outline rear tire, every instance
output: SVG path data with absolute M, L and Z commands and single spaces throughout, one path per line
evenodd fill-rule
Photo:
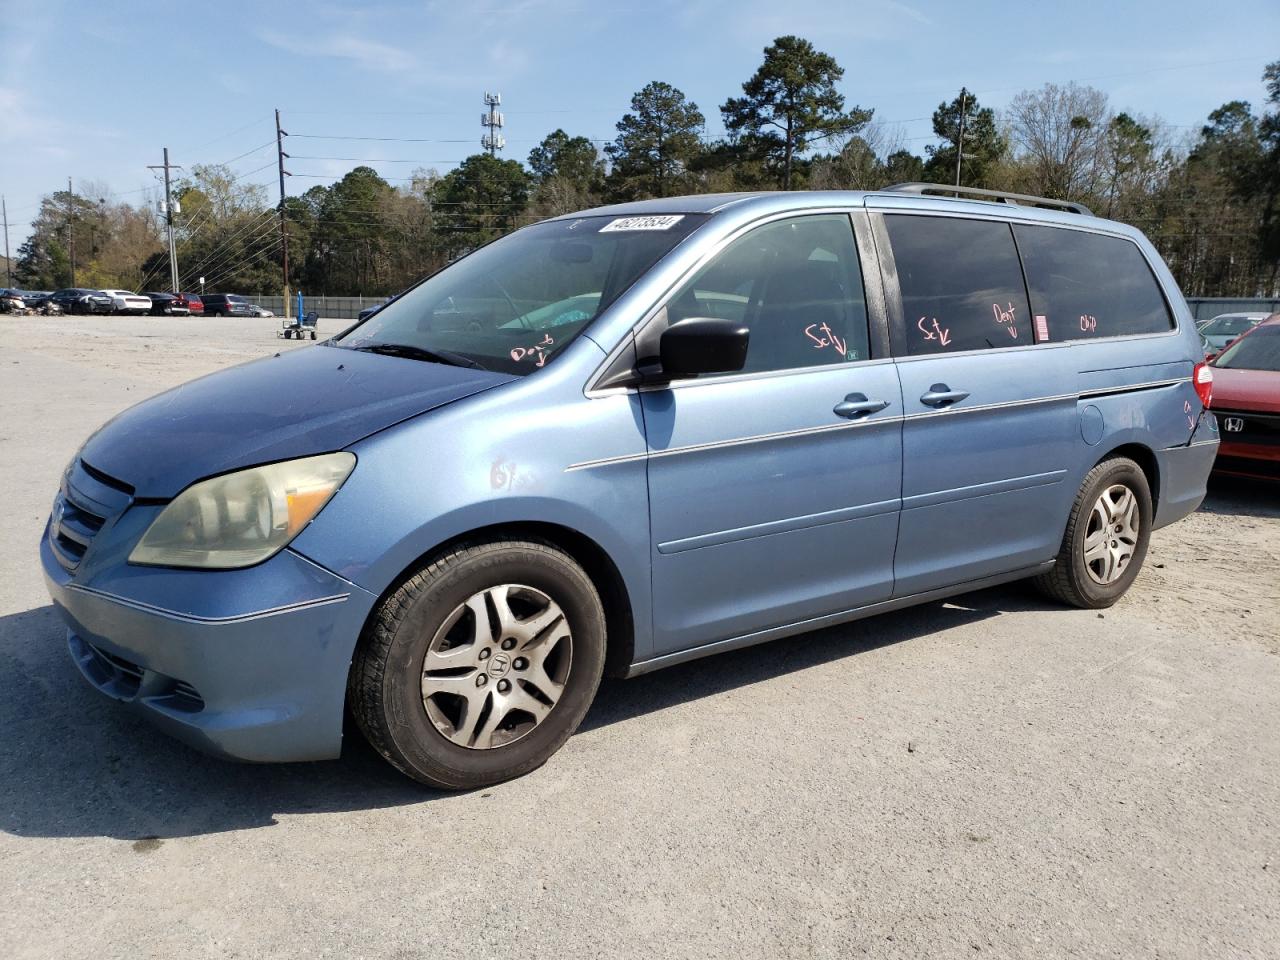
M 1134 461 L 1122 456 L 1100 462 L 1086 475 L 1071 510 L 1063 540 L 1053 569 L 1034 578 L 1035 585 L 1047 595 L 1069 605 L 1087 609 L 1100 609 L 1112 606 L 1129 588 L 1139 573 L 1148 548 L 1153 516 L 1152 500 L 1146 475 Z
M 519 776 L 538 768 L 561 747 L 582 721 L 599 685 L 605 658 L 606 631 L 603 607 L 591 581 L 575 560 L 548 544 L 518 539 L 456 546 L 426 565 L 382 601 L 367 625 L 354 657 L 348 684 L 348 699 L 354 719 L 373 747 L 401 772 L 430 786 L 454 790 L 475 789 Z

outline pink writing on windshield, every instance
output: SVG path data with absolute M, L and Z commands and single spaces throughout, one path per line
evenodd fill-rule
M 519 361 L 536 355 L 537 359 L 535 366 L 540 367 L 546 363 L 546 351 L 555 343 L 550 334 L 545 334 L 543 340 L 531 347 L 525 348 L 514 348 L 509 352 L 513 360 Z
M 1079 322 L 1080 328 L 1082 332 L 1092 333 L 1096 332 L 1097 326 L 1097 322 L 1096 317 L 1089 315 L 1081 315 Z

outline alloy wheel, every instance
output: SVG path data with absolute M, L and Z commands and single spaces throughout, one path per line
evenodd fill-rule
M 437 630 L 424 656 L 421 686 L 422 700 L 428 717 L 439 732 L 454 743 L 470 749 L 489 749 L 506 745 L 528 734 L 548 716 L 563 693 L 572 663 L 572 636 L 568 621 L 559 605 L 543 592 L 527 585 L 503 584 L 477 592 L 453 610 Z
M 1085 566 L 1092 580 L 1101 585 L 1111 584 L 1123 575 L 1136 551 L 1141 523 L 1138 499 L 1127 485 L 1121 483 L 1109 486 L 1102 492 L 1093 506 L 1085 532 L 1083 545 Z

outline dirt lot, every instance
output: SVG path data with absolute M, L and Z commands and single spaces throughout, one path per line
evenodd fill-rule
M 237 766 L 206 758 L 166 739 L 88 689 L 71 663 L 42 586 L 35 549 L 60 470 L 89 432 L 119 410 L 161 389 L 267 351 L 300 347 L 274 337 L 277 320 L 1 319 L 0 324 L 0 537 L 0 903 L 0 942 L 7 957 L 779 957 L 1275 957 L 1280 933 L 1280 497 L 1272 487 L 1216 483 L 1198 514 L 1155 535 L 1146 567 L 1128 598 L 1104 614 L 1061 609 L 1015 584 L 605 686 L 582 731 L 540 772 L 494 789 L 463 795 L 433 795 L 400 778 L 353 738 L 342 761 L 296 766 Z

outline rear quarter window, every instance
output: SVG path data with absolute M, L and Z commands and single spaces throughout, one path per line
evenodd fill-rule
M 1025 268 L 1034 316 L 1044 318 L 1050 342 L 1168 332 L 1175 325 L 1170 310 L 1148 262 L 1136 244 L 1126 239 L 1065 228 L 1016 225 L 1014 229 Z
M 1034 342 L 1024 281 L 1009 223 L 933 216 L 889 214 L 884 217 L 898 277 L 904 315 L 907 351 L 911 356 L 1028 345 Z

